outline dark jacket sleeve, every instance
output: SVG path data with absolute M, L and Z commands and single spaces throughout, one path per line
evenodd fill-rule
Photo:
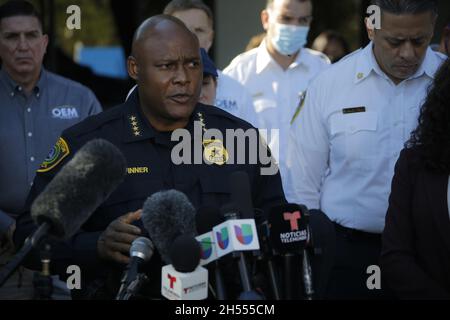
M 67 241 L 63 241 L 50 238 L 48 242 L 51 246 L 51 273 L 58 274 L 64 278 L 66 277 L 67 267 L 71 265 L 76 265 L 80 267 L 82 271 L 94 270 L 101 262 L 97 255 L 97 241 L 101 232 L 85 232 L 82 229 Z M 60 170 L 71 158 L 77 150 L 74 143 L 70 143 L 71 154 L 53 169 L 47 172 L 37 172 L 33 185 L 22 213 L 17 220 L 17 225 L 14 240 L 16 247 L 20 248 L 23 244 L 26 238 L 34 232 L 37 228 L 31 216 L 30 208 L 33 202 L 57 174 Z M 25 262 L 25 266 L 33 270 L 41 270 L 40 253 L 39 248 L 35 248 L 30 254 Z M 65 141 L 71 141 L 67 137 Z
M 414 244 L 414 231 L 419 226 L 415 226 L 412 217 L 413 192 L 415 184 L 415 176 L 417 173 L 411 166 L 411 160 L 414 150 L 403 150 L 396 165 L 389 202 L 389 207 L 387 212 L 385 229 L 383 235 L 383 243 L 381 261 L 382 276 L 386 279 L 389 286 L 400 299 L 450 299 L 450 294 L 447 292 L 429 276 L 425 273 L 417 263 L 415 258 L 416 254 Z

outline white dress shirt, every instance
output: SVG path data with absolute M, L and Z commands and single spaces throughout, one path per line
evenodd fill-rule
M 370 43 L 367 47 L 348 56 L 317 77 L 310 86 L 307 93 L 304 107 L 297 120 L 291 128 L 288 155 L 289 178 L 294 187 L 287 195 L 288 200 L 304 204 L 310 208 L 321 209 L 334 221 L 346 227 L 374 233 L 382 233 L 395 164 L 404 145 L 417 125 L 420 108 L 423 103 L 435 73 L 446 57 L 429 49 L 421 66 L 413 76 L 397 85 L 382 71 L 377 63 Z
M 216 90 L 216 101 L 215 106 L 216 106 L 240 118 L 244 119 L 254 125 L 255 115 L 253 108 L 252 98 L 248 90 L 240 83 L 236 80 L 218 70 L 218 86 Z
M 306 90 L 311 80 L 330 65 L 329 59 L 321 53 L 305 48 L 301 49 L 295 61 L 285 70 L 271 57 L 266 47 L 264 40 L 260 46 L 236 57 L 223 72 L 242 83 L 250 92 L 253 98 L 254 109 L 256 114 L 256 121 L 243 116 L 243 119 L 250 122 L 260 129 L 266 129 L 268 133 L 268 143 L 273 155 L 279 164 L 285 192 L 292 187 L 286 181 L 285 163 L 286 147 L 291 122 L 300 104 L 302 95 Z M 270 132 L 274 129 L 279 130 L 278 135 Z

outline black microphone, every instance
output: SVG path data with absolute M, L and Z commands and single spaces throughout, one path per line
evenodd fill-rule
M 248 174 L 243 171 L 239 171 L 231 173 L 229 180 L 231 195 L 231 202 L 236 204 L 241 214 L 241 219 L 254 219 L 254 213 L 251 188 Z
M 190 273 L 194 271 L 199 265 L 201 255 L 201 251 L 200 244 L 192 236 L 184 234 L 180 236 L 175 239 L 170 247 L 170 255 L 173 267 L 179 272 L 184 273 Z
M 48 234 L 61 240 L 68 240 L 77 232 L 95 210 L 102 204 L 124 179 L 126 171 L 126 160 L 118 148 L 106 140 L 96 139 L 85 144 L 74 156 L 56 175 L 31 205 L 31 216 L 39 227 L 25 242 L 23 247 L 15 257 L 4 269 L 0 275 L 0 286 L 4 283 L 33 248 L 38 246 L 43 238 Z
M 254 291 L 251 284 L 249 271 L 248 270 L 248 266 L 245 255 L 243 251 L 234 251 L 233 256 L 237 259 L 240 277 L 243 291 L 238 298 L 238 300 L 263 300 L 263 297 Z M 240 213 L 235 203 L 230 203 L 221 207 L 221 213 L 225 220 L 233 222 L 240 219 Z
M 121 282 L 121 286 L 117 295 L 116 300 L 127 300 L 133 296 L 136 295 L 141 285 L 145 280 L 145 277 L 141 276 L 142 268 L 145 263 L 148 262 L 153 255 L 154 247 L 151 241 L 147 238 L 143 237 L 139 237 L 133 241 L 130 250 L 130 261 L 124 274 Z
M 220 211 L 218 207 L 212 206 L 203 206 L 197 211 L 196 220 L 197 231 L 201 235 L 211 232 L 213 228 L 223 222 L 220 216 Z M 216 288 L 216 296 L 218 300 L 226 300 L 227 296 L 224 282 L 220 265 L 219 260 L 216 259 L 212 267 L 214 273 Z M 209 244 L 212 249 L 214 244 Z
M 277 270 L 274 259 L 274 250 L 271 243 L 270 238 L 270 228 L 268 220 L 264 216 L 263 211 L 255 208 L 255 220 L 257 224 L 257 230 L 261 247 L 260 254 L 258 258 L 266 263 L 269 279 L 270 285 L 272 292 L 274 300 L 281 300 L 281 295 L 279 287 L 279 282 L 276 270 Z
M 162 268 L 161 277 L 161 294 L 169 300 L 202 300 L 208 298 L 208 271 L 199 265 L 201 254 L 201 249 L 200 245 L 196 239 L 190 235 L 184 235 L 180 236 L 173 241 L 170 250 L 170 257 L 172 261 L 172 265 L 167 265 Z
M 319 210 L 311 209 L 309 212 L 309 220 L 308 226 L 311 230 L 309 236 L 309 240 L 307 244 L 307 249 L 309 253 L 312 253 L 312 269 L 314 270 L 313 277 L 315 293 L 314 296 L 315 299 L 323 299 L 326 295 L 329 277 L 333 268 L 336 248 L 336 241 L 335 226 L 325 213 Z
M 174 240 L 179 236 L 184 234 L 194 237 L 197 235 L 195 223 L 195 218 L 196 212 L 186 195 L 181 192 L 174 190 L 168 190 L 155 193 L 147 199 L 143 206 L 142 221 L 145 228 L 148 232 L 150 238 L 161 256 L 162 260 L 166 263 L 171 264 L 170 252 L 170 248 Z
M 224 215 L 227 220 L 240 219 L 249 219 L 254 220 L 255 218 L 252 196 L 252 192 L 250 184 L 250 180 L 247 172 L 243 171 L 235 171 L 230 176 L 229 182 L 231 194 L 232 205 L 228 207 L 228 214 L 227 212 L 227 208 L 222 208 Z M 251 287 L 244 253 L 240 251 L 238 260 L 241 279 L 244 290 L 240 297 L 240 300 L 246 300 L 250 297 L 255 300 L 257 296 L 262 299 L 257 293 L 253 291 Z M 235 206 L 235 210 L 233 210 L 233 206 Z
M 274 250 L 283 256 L 284 274 L 284 289 L 285 295 L 284 299 L 290 300 L 294 299 L 295 282 L 293 277 L 296 273 L 293 265 L 297 256 L 301 253 L 302 257 L 303 280 L 305 289 L 306 296 L 309 300 L 314 294 L 313 290 L 311 270 L 309 263 L 308 253 L 306 249 L 307 242 L 309 238 L 308 221 L 307 222 L 308 211 L 305 206 L 294 204 L 284 204 L 272 208 L 269 215 L 270 237 Z

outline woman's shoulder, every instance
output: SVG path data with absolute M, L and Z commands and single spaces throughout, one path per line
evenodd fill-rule
M 414 146 L 412 147 L 406 147 L 401 151 L 400 156 L 398 161 L 400 165 L 403 165 L 415 170 L 415 171 L 419 171 L 424 169 L 425 167 L 424 158 L 423 156 L 425 151 L 424 150 L 421 146 Z

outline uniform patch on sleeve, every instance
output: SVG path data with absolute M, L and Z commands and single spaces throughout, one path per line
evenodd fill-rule
M 47 172 L 51 170 L 57 166 L 60 162 L 70 154 L 70 150 L 68 145 L 66 141 L 61 137 L 59 139 L 53 148 L 50 153 L 41 165 L 37 172 L 44 173 L 42 172 Z

